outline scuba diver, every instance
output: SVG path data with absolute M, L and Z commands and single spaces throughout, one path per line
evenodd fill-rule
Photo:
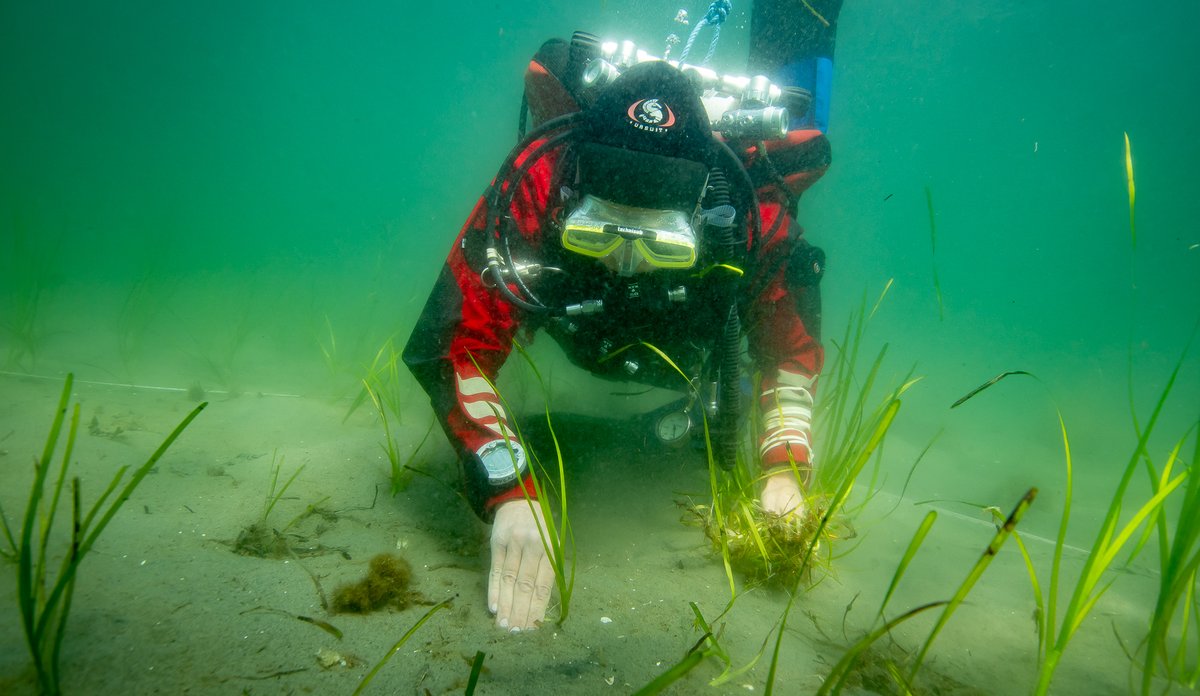
M 812 111 L 811 91 L 775 85 L 765 78 L 724 77 L 703 66 L 656 59 L 630 44 L 603 44 L 592 34 L 577 31 L 570 41 L 548 40 L 530 62 L 521 114 L 521 142 L 514 148 L 462 228 L 404 350 L 403 360 L 424 389 L 461 463 L 465 496 L 479 517 L 492 525 L 487 600 L 498 626 L 509 631 L 530 630 L 543 621 L 555 573 L 539 533 L 543 513 L 525 499 L 536 497 L 526 453 L 492 384 L 518 336 L 545 330 L 573 363 L 599 376 L 683 391 L 682 408 L 672 414 L 675 433 L 708 428 L 717 461 L 732 468 L 743 434 L 742 341 L 747 345 L 762 416 L 757 440 L 759 500 L 766 515 L 801 514 L 813 462 L 810 431 L 816 381 L 821 367 L 819 282 L 824 270 L 824 253 L 806 242 L 793 218 L 797 198 L 830 164 L 829 141 L 812 125 L 789 131 L 789 112 L 804 116 Z

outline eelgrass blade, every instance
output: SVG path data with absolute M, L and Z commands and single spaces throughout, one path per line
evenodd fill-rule
M 275 484 L 278 478 L 279 469 L 282 465 L 282 458 L 280 458 L 280 466 L 276 467 L 271 489 L 262 518 L 264 522 L 269 516 L 271 512 L 305 467 L 303 464 L 295 470 L 282 487 L 277 490 L 275 488 Z
M 893 505 L 883 517 L 887 517 L 898 508 L 901 502 L 905 499 L 906 493 L 912 478 L 919 465 L 945 431 L 941 429 L 929 441 L 918 455 L 910 467 L 901 490 L 897 496 L 896 501 Z
M 379 386 L 388 387 L 392 394 L 387 400 L 390 406 L 394 406 L 394 413 L 400 418 L 397 361 L 399 356 L 394 347 L 394 335 L 386 340 L 377 351 L 367 372 L 365 377 L 360 379 L 364 386 L 355 397 L 343 418 L 343 424 L 366 402 L 372 389 L 369 384 L 376 381 L 385 382 Z M 390 351 L 390 357 L 385 359 L 384 355 L 385 351 Z M 381 378 L 386 374 L 387 379 Z M 332 338 L 332 326 L 330 332 Z
M 555 449 L 559 479 L 560 526 L 556 526 L 545 487 L 536 469 L 541 467 L 540 461 L 532 448 L 525 448 L 532 461 L 527 470 L 536 495 L 536 500 L 521 486 L 525 500 L 532 510 L 536 503 L 546 524 L 537 523 L 539 536 L 545 551 L 555 571 L 555 581 L 560 597 L 560 611 L 557 623 L 561 625 L 569 615 L 570 600 L 573 593 L 577 560 L 567 507 L 565 468 L 559 443 L 553 428 L 548 399 L 544 412 Z M 497 396 L 505 412 L 513 413 L 505 397 L 482 369 L 472 353 L 468 352 L 468 356 L 478 373 Z M 532 369 L 545 395 L 549 394 L 541 375 L 532 359 L 518 341 L 512 344 L 526 360 Z M 508 435 L 504 433 L 503 437 L 514 467 L 514 472 L 520 477 L 516 455 Z M 509 425 L 514 429 L 517 440 L 524 443 L 525 439 L 518 422 L 514 419 Z M 570 573 L 566 568 L 566 542 L 569 538 L 571 544 Z M 494 415 L 500 422 L 505 422 L 497 407 L 489 403 Z
M 1049 585 L 1044 604 L 1033 564 L 1018 536 L 1018 542 L 1034 590 L 1039 626 L 1039 664 L 1043 663 L 1051 645 L 1055 644 L 1057 629 L 1057 609 L 1063 552 L 1071 514 L 1073 499 L 1073 460 L 1068 433 L 1062 413 L 1056 406 L 1055 412 L 1063 445 L 1065 476 L 1063 507 L 1052 556 Z M 950 408 L 955 408 L 1009 376 L 1018 375 L 1028 376 L 1041 383 L 1041 379 L 1032 373 L 1022 370 L 1009 370 L 999 374 L 972 390 L 952 404 Z
M 1130 563 L 1150 540 L 1151 536 L 1157 536 L 1160 566 L 1160 570 L 1165 570 L 1170 556 L 1168 525 L 1166 511 L 1160 508 L 1154 512 L 1150 521 L 1143 529 L 1141 537 L 1133 547 L 1126 562 Z M 1192 430 L 1200 426 L 1199 421 L 1178 441 L 1169 454 L 1161 472 L 1156 474 L 1152 459 L 1148 452 L 1142 453 L 1152 490 L 1156 492 L 1170 479 L 1175 465 L 1179 460 L 1180 451 L 1192 434 Z
M 680 679 L 702 662 L 710 653 L 710 648 L 700 648 L 711 639 L 711 634 L 705 634 L 688 652 L 682 660 L 634 693 L 634 696 L 652 696 L 659 693 L 672 684 Z
M 356 696 L 364 690 L 378 673 L 403 646 L 422 625 L 426 622 L 437 612 L 450 606 L 452 599 L 446 599 L 433 606 L 397 641 L 363 679 L 352 694 Z
M 1186 477 L 1187 473 L 1181 473 L 1139 508 L 1119 533 L 1114 529 L 1108 533 L 1105 542 L 1093 550 L 1089 557 L 1099 556 L 1087 573 L 1082 576 L 1079 587 L 1086 588 L 1085 601 L 1070 608 L 1064 618 L 1064 626 L 1059 636 L 1073 634 L 1078 628 L 1107 588 L 1107 584 L 1099 591 L 1094 591 L 1107 569 L 1111 567 L 1115 559 L 1131 536 L 1145 520 L 1159 509 L 1166 499 L 1182 482 Z
M 473 661 L 471 670 L 463 696 L 473 696 L 479 678 L 481 673 L 486 654 L 482 651 L 477 651 Z
M 1066 538 L 1073 500 L 1073 462 L 1068 433 L 1061 413 L 1056 409 L 1056 413 L 1063 444 L 1065 475 L 1063 509 L 1055 542 L 1046 605 L 1045 619 L 1043 623 L 1044 635 L 1043 645 L 1045 650 L 1039 657 L 1039 663 L 1045 659 L 1051 645 L 1055 644 L 1058 622 L 1057 606 L 1063 554 L 1066 544 Z
M 1016 375 L 1025 375 L 1035 377 L 1032 373 L 1022 370 L 1011 370 L 1000 373 L 986 382 L 975 388 L 954 402 L 950 407 L 951 409 L 956 408 L 986 389 L 994 385 L 1006 377 Z
M 1134 473 L 1186 359 L 1197 331 L 1193 327 L 1193 332 L 1162 389 L 1149 418 L 1123 471 L 1095 540 L 1084 564 L 1062 619 L 1062 627 L 1055 639 L 1047 641 L 1047 653 L 1041 667 L 1035 694 L 1039 696 L 1047 693 L 1059 661 L 1075 631 L 1107 587 L 1096 589 L 1100 579 L 1134 529 L 1129 524 L 1118 534 L 1117 527 L 1125 494 Z M 1162 505 L 1170 491 L 1165 494 L 1160 491 L 1134 514 L 1139 522 Z M 1052 572 L 1050 601 L 1053 602 L 1065 532 L 1060 529 L 1055 551 L 1055 564 Z M 1048 631 L 1052 628 L 1055 618 L 1052 604 L 1048 613 Z M 1182 481 L 1176 480 L 1171 491 Z M 1113 539 L 1120 539 L 1120 544 L 1115 544 Z
M 725 667 L 721 674 L 709 681 L 709 686 L 717 687 L 739 677 L 752 669 L 766 652 L 766 648 L 777 626 L 768 631 L 757 653 L 744 665 L 736 669 L 733 668 L 732 657 L 720 644 L 718 633 L 713 627 L 703 616 L 696 602 L 688 602 L 697 618 L 695 624 L 708 638 L 708 649 L 710 657 L 714 657 L 721 661 Z M 731 599 L 716 620 L 718 621 L 731 611 L 740 594 Z
M 914 696 L 911 685 L 906 676 L 903 675 L 898 665 L 894 662 L 889 660 L 886 665 L 888 673 L 892 678 L 895 686 L 898 690 L 898 696 Z
M 893 575 L 878 612 L 878 616 L 882 617 L 889 601 L 895 589 L 898 585 L 907 568 L 916 554 L 937 518 L 937 510 L 930 510 L 924 518 L 912 538 Z
M 1195 625 L 1200 626 L 1200 596 L 1196 591 L 1197 575 L 1193 572 L 1188 592 L 1188 604 L 1191 608 L 1192 617 Z M 1188 688 L 1194 689 L 1200 680 L 1200 660 L 1196 660 L 1193 670 L 1188 677 L 1185 683 Z
M 1125 167 L 1127 178 L 1127 182 L 1129 205 L 1129 224 L 1131 235 L 1131 245 L 1135 250 L 1137 239 L 1136 235 L 1135 212 L 1135 184 L 1130 140 L 1128 134 L 1124 132 L 1125 152 Z
M 1145 639 L 1146 654 L 1143 666 L 1143 693 L 1149 693 L 1146 683 L 1151 682 L 1156 659 L 1161 662 L 1163 677 L 1191 688 L 1195 682 L 1195 676 L 1187 676 L 1187 660 L 1197 660 L 1194 648 L 1188 643 L 1196 641 L 1191 635 L 1195 627 L 1200 627 L 1200 608 L 1196 604 L 1197 575 L 1200 570 L 1200 553 L 1181 569 L 1172 569 L 1169 585 L 1165 592 L 1160 590 L 1159 599 L 1151 623 L 1150 635 Z M 1167 642 L 1177 611 L 1180 618 L 1175 650 L 1170 652 Z M 1160 619 L 1158 603 L 1162 604 L 1162 614 Z M 1181 602 L 1183 607 L 1181 612 L 1179 606 Z M 1195 668 L 1200 671 L 1200 663 Z
M 827 528 L 836 512 L 844 505 L 856 478 L 877 447 L 881 444 L 898 412 L 901 404 L 900 399 L 892 399 L 885 408 L 873 432 L 847 472 L 841 485 L 831 498 L 829 503 L 807 548 L 802 568 L 806 566 L 823 532 Z
M 551 560 L 555 567 L 561 606 L 558 624 L 561 625 L 569 615 L 569 606 L 575 580 L 577 564 L 577 555 L 575 551 L 573 531 L 569 520 L 566 476 L 565 467 L 560 444 L 553 426 L 549 402 L 549 390 L 535 362 L 522 345 L 514 340 L 514 346 L 529 365 L 546 397 L 545 414 L 548 430 L 554 447 L 558 482 L 558 499 L 560 526 L 556 528 L 553 523 L 554 518 L 546 496 L 537 477 L 533 477 L 534 484 L 543 513 L 543 517 L 547 520 L 548 530 L 555 554 Z M 566 544 L 569 540 L 571 549 L 569 573 L 565 564 L 567 561 Z
M 952 598 L 946 605 L 914 661 L 909 673 L 909 683 L 914 682 L 925 656 L 941 630 L 964 600 L 999 551 L 1037 495 L 1037 488 L 1030 488 L 1020 500 L 991 541 Z
M 53 692 L 57 694 L 59 690 L 59 670 L 61 650 L 65 635 L 66 624 L 72 602 L 76 583 L 74 578 L 68 585 L 63 599 L 61 608 L 52 623 L 54 627 L 54 635 L 49 647 L 50 653 L 48 661 L 50 675 L 53 681 Z M 82 530 L 80 518 L 81 505 L 80 500 L 80 481 L 76 476 L 72 481 L 72 517 L 73 525 L 71 546 L 67 557 L 69 562 L 74 562 L 78 557 L 79 546 L 82 540 Z
M 889 278 L 884 288 L 877 299 L 867 319 L 873 318 L 878 311 L 894 282 L 895 278 Z
M 778 625 L 777 623 L 764 637 L 759 649 L 751 659 L 744 665 L 736 670 L 732 669 L 732 663 L 728 664 L 725 671 L 710 681 L 709 685 L 715 687 L 720 686 L 732 680 L 740 677 L 755 667 L 759 661 L 766 652 L 767 647 Z M 726 659 L 731 661 L 731 658 L 726 657 Z
M 46 564 L 46 556 L 50 535 L 53 528 L 57 513 L 57 509 L 64 483 L 67 479 L 67 473 L 76 440 L 80 416 L 80 408 L 77 402 L 73 409 L 70 423 L 67 430 L 67 439 L 53 492 L 49 500 L 48 509 L 42 514 L 40 523 L 41 527 L 38 545 L 38 557 L 33 571 L 39 585 L 36 591 L 41 597 L 45 592 L 44 584 Z
M 85 533 L 91 526 L 96 515 L 103 507 L 104 503 L 112 493 L 116 490 L 129 467 L 123 464 L 115 473 L 112 479 L 106 488 L 93 504 L 88 514 L 80 524 L 79 531 Z M 70 559 L 64 559 L 65 562 Z
M 75 558 L 61 573 L 45 603 L 42 616 L 38 621 L 34 633 L 36 639 L 44 634 L 49 614 L 54 608 L 69 583 L 73 582 L 79 565 L 111 520 L 169 448 L 188 426 L 207 406 L 209 402 L 202 402 L 195 407 L 175 428 L 145 462 L 136 469 L 127 483 L 91 529 L 81 529 L 81 541 Z M 91 519 L 100 505 L 96 505 L 86 518 Z
M 40 459 L 35 460 L 35 474 L 26 508 L 18 551 L 18 603 L 21 611 L 23 628 L 40 681 L 45 682 L 45 673 L 36 626 L 39 612 L 38 589 L 44 579 L 34 576 L 33 534 L 48 472 L 66 414 L 73 381 L 73 374 L 68 374 Z
M 732 660 L 728 653 L 718 642 L 715 629 L 705 618 L 696 602 L 690 600 L 688 603 L 695 617 L 695 625 L 709 641 L 712 655 L 716 657 L 726 665 L 726 673 L 731 668 Z M 729 602 L 720 616 L 724 616 L 732 607 L 736 599 Z
M 303 615 L 295 615 L 295 618 L 304 622 L 315 626 L 324 631 L 338 640 L 342 640 L 344 636 L 343 632 L 335 626 L 330 623 L 323 620 Z M 322 602 L 323 608 L 327 608 L 327 604 L 322 596 Z M 284 615 L 291 616 L 285 612 Z
M 713 500 L 711 510 L 718 533 L 723 566 L 729 584 L 731 600 L 737 596 L 736 584 L 727 537 L 726 517 L 731 511 L 725 509 L 725 496 L 721 495 L 722 488 L 720 484 L 718 471 L 724 469 L 716 462 L 712 440 L 712 435 L 705 410 L 701 409 L 701 414 L 706 458 L 709 474 L 710 493 Z M 686 388 L 694 393 L 694 386 L 684 371 L 663 351 L 653 344 L 642 341 L 641 345 L 652 351 L 679 375 Z M 754 525 L 750 524 L 750 529 L 754 529 Z
M 752 669 L 766 652 L 766 648 L 776 627 L 768 631 L 759 650 L 751 660 L 740 668 L 734 669 L 731 656 L 720 644 L 718 635 L 710 624 L 704 618 L 695 602 L 688 602 L 696 616 L 696 626 L 708 636 L 709 655 L 720 660 L 726 666 L 721 674 L 709 681 L 709 685 L 713 687 L 721 686 L 731 680 L 739 677 Z M 733 597 L 716 620 L 719 620 L 727 614 L 733 607 L 738 597 Z
M 732 566 L 730 549 L 728 545 L 725 503 L 725 496 L 721 496 L 721 487 L 718 479 L 720 467 L 715 459 L 710 430 L 706 414 L 702 416 L 706 461 L 709 474 L 710 492 L 712 499 L 711 511 L 717 528 L 723 566 L 729 586 L 731 599 L 737 596 L 736 583 Z
M 1186 661 L 1192 613 L 1188 607 L 1194 607 L 1194 595 L 1197 572 L 1200 567 L 1200 467 L 1200 435 L 1194 438 L 1194 448 L 1188 482 L 1180 507 L 1174 538 L 1168 542 L 1165 521 L 1160 525 L 1161 557 L 1159 590 L 1145 643 L 1146 647 L 1141 687 L 1144 695 L 1150 693 L 1155 661 L 1160 658 L 1166 675 L 1171 679 L 1185 679 Z M 1170 657 L 1167 640 L 1182 600 L 1183 608 L 1175 658 Z M 1178 444 L 1164 468 L 1164 473 L 1168 472 L 1179 448 Z M 1196 666 L 1200 670 L 1200 659 Z
M 0 550 L 0 556 L 15 562 L 18 555 L 17 542 L 12 532 L 1 504 L 0 507 L 0 530 L 4 535 L 4 540 L 8 546 L 8 550 Z
M 743 497 L 737 500 L 737 513 L 741 516 L 746 527 L 747 532 L 752 539 L 767 569 L 768 575 L 770 574 L 770 563 L 771 557 L 755 522 L 755 517 L 747 502 Z
M 836 484 L 841 482 L 845 476 L 845 468 L 840 464 L 853 462 L 854 449 L 857 444 L 863 421 L 863 414 L 867 412 L 866 403 L 887 354 L 888 344 L 881 347 L 854 399 L 839 399 L 841 408 L 849 408 L 850 416 L 845 420 L 842 412 L 835 414 L 835 422 L 846 424 L 844 434 L 840 439 L 835 435 L 830 441 L 835 449 L 833 458 L 838 464 L 823 467 L 819 475 L 822 480 Z M 846 380 L 853 379 L 855 358 L 846 374 Z
M 412 464 L 428 440 L 434 428 L 434 423 L 431 423 L 425 434 L 402 465 L 398 463 L 398 452 L 395 459 L 390 458 L 392 469 L 391 491 L 393 496 L 397 495 L 400 491 L 405 489 L 411 476 L 405 478 L 405 472 L 413 471 Z M 389 441 L 394 442 L 389 435 Z
M 380 444 L 389 463 L 392 475 L 391 488 L 392 495 L 395 496 L 398 492 L 399 455 L 396 442 L 391 433 L 387 412 L 380 397 L 370 385 L 367 379 L 362 379 L 363 389 L 369 396 L 380 418 L 385 435 L 384 442 Z
M 799 577 L 803 577 L 803 570 L 808 564 L 819 539 L 835 514 L 841 509 L 858 474 L 886 435 L 902 403 L 897 399 L 891 399 L 885 408 L 872 434 L 848 471 L 846 477 L 837 491 L 831 498 L 828 506 L 821 518 L 803 557 Z M 782 642 L 790 612 L 796 597 L 799 593 L 799 578 L 797 585 L 793 587 L 781 618 L 766 682 L 765 695 L 770 696 L 773 692 L 774 684 Z
M 18 551 L 18 601 L 27 642 L 42 691 L 53 694 L 59 693 L 58 661 L 74 590 L 77 569 L 105 526 L 144 476 L 186 426 L 207 404 L 200 404 L 175 430 L 120 494 L 94 528 L 90 526 L 100 508 L 116 487 L 126 467 L 120 469 L 117 476 L 86 516 L 81 515 L 79 481 L 75 478 L 72 485 L 72 527 L 70 548 L 52 586 L 47 589 L 46 552 L 50 533 L 58 512 L 58 503 L 66 480 L 79 423 L 79 407 L 74 409 L 62 462 L 46 511 L 41 510 L 48 474 L 61 432 L 73 384 L 73 374 L 66 377 L 57 410 L 40 459 L 35 461 L 35 474 L 22 527 L 20 547 Z M 40 533 L 35 544 L 32 529 L 40 512 L 42 516 Z
M 1047 615 L 1045 601 L 1032 558 L 1019 533 L 1014 528 L 1013 533 L 1014 541 L 1017 545 L 1029 576 L 1035 603 L 1035 624 L 1039 643 L 1038 656 L 1039 663 L 1045 652 L 1047 637 Z
M 889 633 L 897 626 L 926 611 L 937 607 L 946 605 L 947 601 L 936 601 L 914 608 L 876 628 L 853 645 L 838 661 L 823 682 L 821 687 L 817 692 L 817 696 L 840 693 L 846 679 L 860 655 L 881 637 Z M 769 685 L 767 693 L 771 693 Z

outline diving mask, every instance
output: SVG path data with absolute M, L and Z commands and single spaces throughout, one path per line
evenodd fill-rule
M 598 259 L 604 265 L 624 276 L 659 269 L 686 269 L 694 265 L 697 257 L 697 237 L 688 215 L 680 211 L 642 208 L 623 205 L 585 194 L 580 204 L 564 221 L 561 242 L 564 248 L 573 252 Z

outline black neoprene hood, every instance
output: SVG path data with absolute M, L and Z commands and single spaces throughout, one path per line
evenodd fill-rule
M 666 62 L 652 61 L 631 66 L 603 91 L 586 113 L 583 142 L 580 148 L 580 174 L 584 192 L 610 200 L 643 207 L 680 209 L 696 203 L 701 193 L 713 155 L 713 139 L 707 114 L 696 90 L 686 76 Z

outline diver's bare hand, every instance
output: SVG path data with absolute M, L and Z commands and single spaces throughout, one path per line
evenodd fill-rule
M 805 500 L 798 481 L 794 473 L 790 470 L 782 470 L 768 476 L 764 479 L 760 494 L 760 501 L 763 509 L 766 513 L 783 517 L 790 515 L 800 517 L 805 513 Z
M 495 614 L 497 627 L 514 632 L 536 628 L 544 618 L 551 595 L 554 577 L 554 572 L 551 560 L 547 555 L 539 533 L 539 524 L 545 529 L 545 522 L 539 506 L 523 499 L 502 503 L 497 509 L 491 536 L 491 567 L 488 580 L 488 607 Z

